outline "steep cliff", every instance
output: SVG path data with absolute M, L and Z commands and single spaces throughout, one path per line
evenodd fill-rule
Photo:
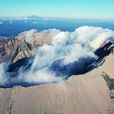
M 27 38 L 26 33 L 23 33 L 18 36 L 14 38 L 2 40 L 0 40 L 0 63 L 3 62 L 9 62 L 13 63 L 20 59 L 27 57 L 33 56 L 32 55 L 35 49 L 44 44 L 50 44 L 52 39 L 52 34 L 44 33 L 36 33 L 32 34 L 29 38 Z

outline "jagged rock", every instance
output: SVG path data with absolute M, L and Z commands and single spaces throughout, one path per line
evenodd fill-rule
M 114 43 L 111 41 L 108 40 L 104 41 L 102 45 L 95 51 L 95 53 L 99 58 L 99 60 L 103 59 L 103 58 L 112 52 L 113 54 L 114 50 Z
M 31 35 L 33 36 L 29 36 L 29 39 L 26 35 L 26 33 L 23 33 L 18 36 L 14 38 L 10 39 L 0 40 L 0 63 L 3 62 L 9 62 L 13 63 L 20 59 L 24 59 L 23 58 L 32 56 L 33 50 L 44 44 L 50 44 L 52 41 L 52 34 L 44 33 L 35 33 Z

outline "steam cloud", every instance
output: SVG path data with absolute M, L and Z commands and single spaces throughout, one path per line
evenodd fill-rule
M 85 70 L 87 66 L 93 63 L 98 58 L 94 53 L 94 52 L 105 40 L 110 38 L 114 39 L 114 33 L 113 31 L 108 29 L 104 29 L 100 27 L 95 27 L 83 26 L 78 28 L 73 32 L 63 32 L 55 29 L 51 30 L 50 29 L 42 32 L 55 34 L 56 33 L 57 35 L 53 37 L 53 41 L 51 45 L 44 45 L 38 49 L 37 53 L 35 54 L 33 59 L 30 60 L 28 64 L 31 63 L 30 69 L 26 70 L 22 70 L 25 69 L 23 65 L 18 71 L 18 75 L 14 76 L 16 74 L 14 73 L 10 73 L 6 72 L 7 67 L 5 68 L 6 65 L 2 64 L 0 66 L 0 85 L 2 86 L 13 85 L 17 84 L 22 85 L 22 83 L 35 84 L 48 83 L 57 82 L 67 78 L 69 76 L 75 74 L 81 74 Z M 34 32 L 35 34 L 37 30 L 32 30 L 28 32 L 27 31 L 26 38 L 30 38 Z

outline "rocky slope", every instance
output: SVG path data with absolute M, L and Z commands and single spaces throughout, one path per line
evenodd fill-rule
M 52 34 L 44 33 L 35 33 L 31 35 L 31 39 L 30 37 L 28 40 L 27 35 L 26 33 L 23 33 L 18 36 L 14 38 L 10 39 L 0 40 L 0 63 L 3 62 L 9 62 L 13 63 L 23 58 L 32 56 L 33 52 L 33 49 L 35 49 L 44 44 L 50 44 L 52 39 L 51 39 L 53 35 Z

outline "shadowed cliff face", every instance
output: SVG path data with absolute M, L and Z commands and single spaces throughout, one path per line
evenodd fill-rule
M 0 85 L 4 87 L 11 87 L 15 85 L 30 86 L 38 84 L 47 83 L 59 82 L 60 81 L 68 78 L 69 76 L 74 75 L 82 74 L 86 73 L 102 64 L 104 59 L 102 59 L 113 51 L 114 46 L 113 42 L 106 40 L 101 46 L 101 44 L 104 40 L 109 38 L 114 35 L 114 32 L 111 31 L 106 29 L 91 27 L 85 26 L 87 27 L 81 27 L 77 29 L 73 32 L 62 32 L 55 30 L 51 32 L 47 31 L 42 32 L 38 33 L 33 30 L 32 30 L 28 32 L 24 32 L 12 39 L 4 40 L 2 40 L 0 44 L 1 48 L 0 49 L 3 51 L 0 51 L 1 57 L 1 62 L 6 62 L 10 64 L 6 64 L 2 63 L 0 66 L 1 71 L 2 71 L 0 75 L 1 80 Z M 88 40 L 85 40 L 85 36 L 86 38 Z
M 99 47 L 101 48 L 98 48 L 95 52 L 95 54 L 100 58 L 97 60 L 100 60 L 112 52 L 114 52 L 114 43 L 111 41 L 108 40 L 104 41 L 104 43 Z

